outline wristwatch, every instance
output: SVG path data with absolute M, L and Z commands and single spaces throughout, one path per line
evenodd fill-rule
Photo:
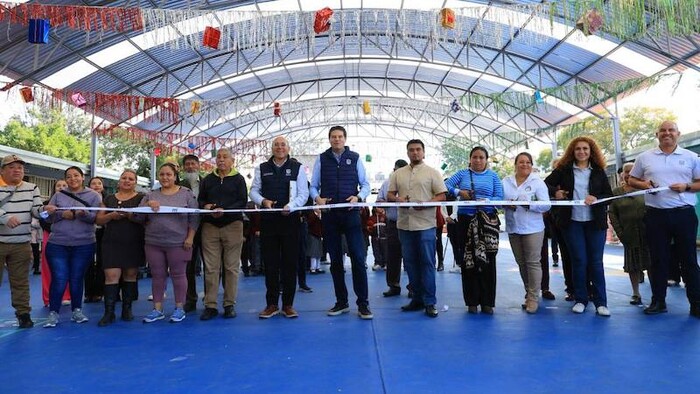
M 692 191 L 692 183 L 686 183 L 686 192 L 688 192 Z

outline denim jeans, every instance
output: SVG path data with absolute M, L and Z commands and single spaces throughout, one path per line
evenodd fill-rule
M 357 305 L 368 305 L 368 285 L 366 269 L 366 256 L 367 248 L 364 242 L 359 211 L 336 209 L 323 214 L 322 218 L 323 230 L 323 239 L 331 259 L 331 269 L 337 304 L 348 304 L 348 291 L 345 283 L 341 239 L 342 233 L 346 236 L 348 251 L 351 260 L 353 288 L 357 298 Z
M 421 302 L 426 305 L 435 305 L 436 301 L 435 267 L 436 257 L 436 231 L 434 227 L 429 229 L 417 231 L 399 230 L 399 235 L 401 243 L 404 263 L 414 295 L 413 299 Z
M 593 285 L 592 290 L 594 306 L 607 306 L 606 288 L 603 264 L 603 256 L 606 234 L 606 229 L 596 229 L 593 221 L 583 222 L 571 221 L 568 227 L 563 231 L 571 259 L 573 277 L 575 302 L 587 305 L 589 299 L 587 281 L 591 281 Z
M 71 309 L 81 308 L 82 304 L 85 274 L 88 267 L 94 260 L 95 252 L 95 243 L 78 246 L 65 246 L 59 245 L 49 242 L 46 247 L 46 255 L 51 273 L 52 277 L 49 291 L 50 311 L 59 312 L 62 300 L 63 294 L 67 284 L 70 284 L 71 304 Z

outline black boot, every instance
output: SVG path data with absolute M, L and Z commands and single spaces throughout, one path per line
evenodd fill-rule
M 112 324 L 115 320 L 115 299 L 119 289 L 118 290 L 119 284 L 109 284 L 105 285 L 104 292 L 104 302 L 105 308 L 103 316 L 98 323 L 98 326 L 103 327 Z
M 134 317 L 132 311 L 132 303 L 136 296 L 137 286 L 137 282 L 124 282 L 123 284 L 122 297 L 122 308 L 121 319 L 125 321 L 132 321 Z

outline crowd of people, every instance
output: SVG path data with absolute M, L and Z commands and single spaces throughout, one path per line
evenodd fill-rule
M 350 312 L 350 297 L 345 278 L 345 255 L 349 255 L 351 277 L 358 317 L 369 321 L 374 315 L 370 308 L 366 258 L 371 238 L 376 269 L 386 269 L 387 297 L 401 295 L 401 263 L 407 272 L 410 302 L 400 308 L 403 312 L 422 311 L 430 318 L 438 317 L 435 274 L 443 269 L 442 227 L 446 224 L 455 259 L 460 269 L 464 302 L 468 313 L 494 314 L 500 229 L 499 208 L 505 212 L 505 228 L 524 288 L 523 309 L 529 314 L 538 313 L 540 298 L 555 299 L 549 288 L 548 238 L 557 241 L 566 282 L 566 301 L 573 301 L 572 312 L 581 314 L 591 301 L 598 316 L 609 317 L 603 256 L 609 220 L 625 248 L 624 267 L 632 286 L 631 305 L 643 305 L 638 285 L 648 271 L 653 297 L 643 313 L 650 315 L 668 312 L 665 300 L 669 270 L 680 267 L 690 305 L 690 315 L 700 318 L 700 277 L 695 244 L 698 222 L 694 209 L 700 184 L 700 161 L 696 154 L 678 146 L 679 130 L 673 121 L 664 121 L 655 133 L 660 144 L 622 167 L 618 187 L 612 189 L 605 171 L 605 158 L 595 140 L 584 136 L 574 138 L 544 180 L 533 169 L 533 157 L 525 151 L 514 156 L 514 173 L 502 179 L 489 167 L 489 150 L 477 145 L 469 152 L 469 166 L 446 179 L 424 162 L 425 146 L 420 139 L 409 140 L 406 146 L 407 160 L 396 160 L 393 172 L 380 189 L 377 201 L 403 203 L 394 207 L 353 207 L 370 196 L 369 180 L 359 154 L 346 147 L 347 131 L 341 126 L 333 126 L 328 133 L 330 148 L 318 155 L 309 180 L 299 162 L 290 156 L 289 142 L 282 135 L 273 139 L 271 158 L 257 166 L 250 191 L 226 147 L 216 151 L 216 169 L 202 178 L 197 156 L 184 156 L 182 179 L 178 165 L 166 162 L 158 170 L 159 188 L 145 193 L 136 192 L 137 176 L 131 169 L 121 173 L 115 194 L 105 194 L 102 180 L 94 177 L 86 184 L 82 169 L 70 166 L 45 203 L 37 186 L 24 180 L 24 162 L 17 154 L 3 157 L 0 174 L 0 263 L 6 265 L 19 328 L 31 328 L 28 261 L 42 278 L 49 315 L 43 327 L 57 327 L 62 305 L 70 305 L 72 322 L 85 323 L 82 302 L 104 302 L 104 314 L 97 324 L 106 327 L 116 320 L 115 305 L 121 300 L 121 320 L 133 320 L 132 304 L 138 297 L 138 269 L 148 263 L 152 277 L 153 309 L 142 321 L 149 324 L 166 318 L 164 301 L 167 278 L 173 283 L 174 307 L 167 318 L 175 324 L 197 309 L 196 271 L 201 261 L 204 278 L 204 307 L 199 320 L 208 321 L 219 315 L 218 294 L 223 286 L 223 318 L 234 318 L 240 272 L 264 271 L 266 291 L 261 320 L 280 314 L 290 319 L 300 316 L 294 307 L 295 291 L 313 291 L 306 284 L 306 273 L 322 274 L 321 261 L 328 253 L 336 302 L 325 312 L 332 317 Z M 453 207 L 420 204 L 447 201 L 483 201 L 478 204 L 463 203 L 452 213 Z M 42 222 L 45 262 L 39 263 L 37 229 Z M 160 212 L 162 207 L 207 209 L 210 213 Z M 250 207 L 250 201 L 260 210 L 251 214 L 223 211 Z M 152 213 L 133 213 L 122 209 L 147 206 Z M 625 196 L 632 191 L 654 189 L 651 193 Z M 325 209 L 297 209 L 315 204 Z M 341 202 L 349 207 L 327 209 Z M 576 201 L 566 205 L 554 201 Z

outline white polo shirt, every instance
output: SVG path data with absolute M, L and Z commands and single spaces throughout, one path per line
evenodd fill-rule
M 641 154 L 637 159 L 630 173 L 633 177 L 643 180 L 651 180 L 657 187 L 666 186 L 677 183 L 689 183 L 696 179 L 700 179 L 700 162 L 697 154 L 689 150 L 677 146 L 675 150 L 669 154 L 664 153 L 660 148 L 656 147 Z M 662 209 L 666 209 L 687 206 L 696 206 L 696 193 L 688 192 L 679 193 L 671 190 L 667 190 L 654 194 L 645 194 L 645 204 L 650 207 Z

